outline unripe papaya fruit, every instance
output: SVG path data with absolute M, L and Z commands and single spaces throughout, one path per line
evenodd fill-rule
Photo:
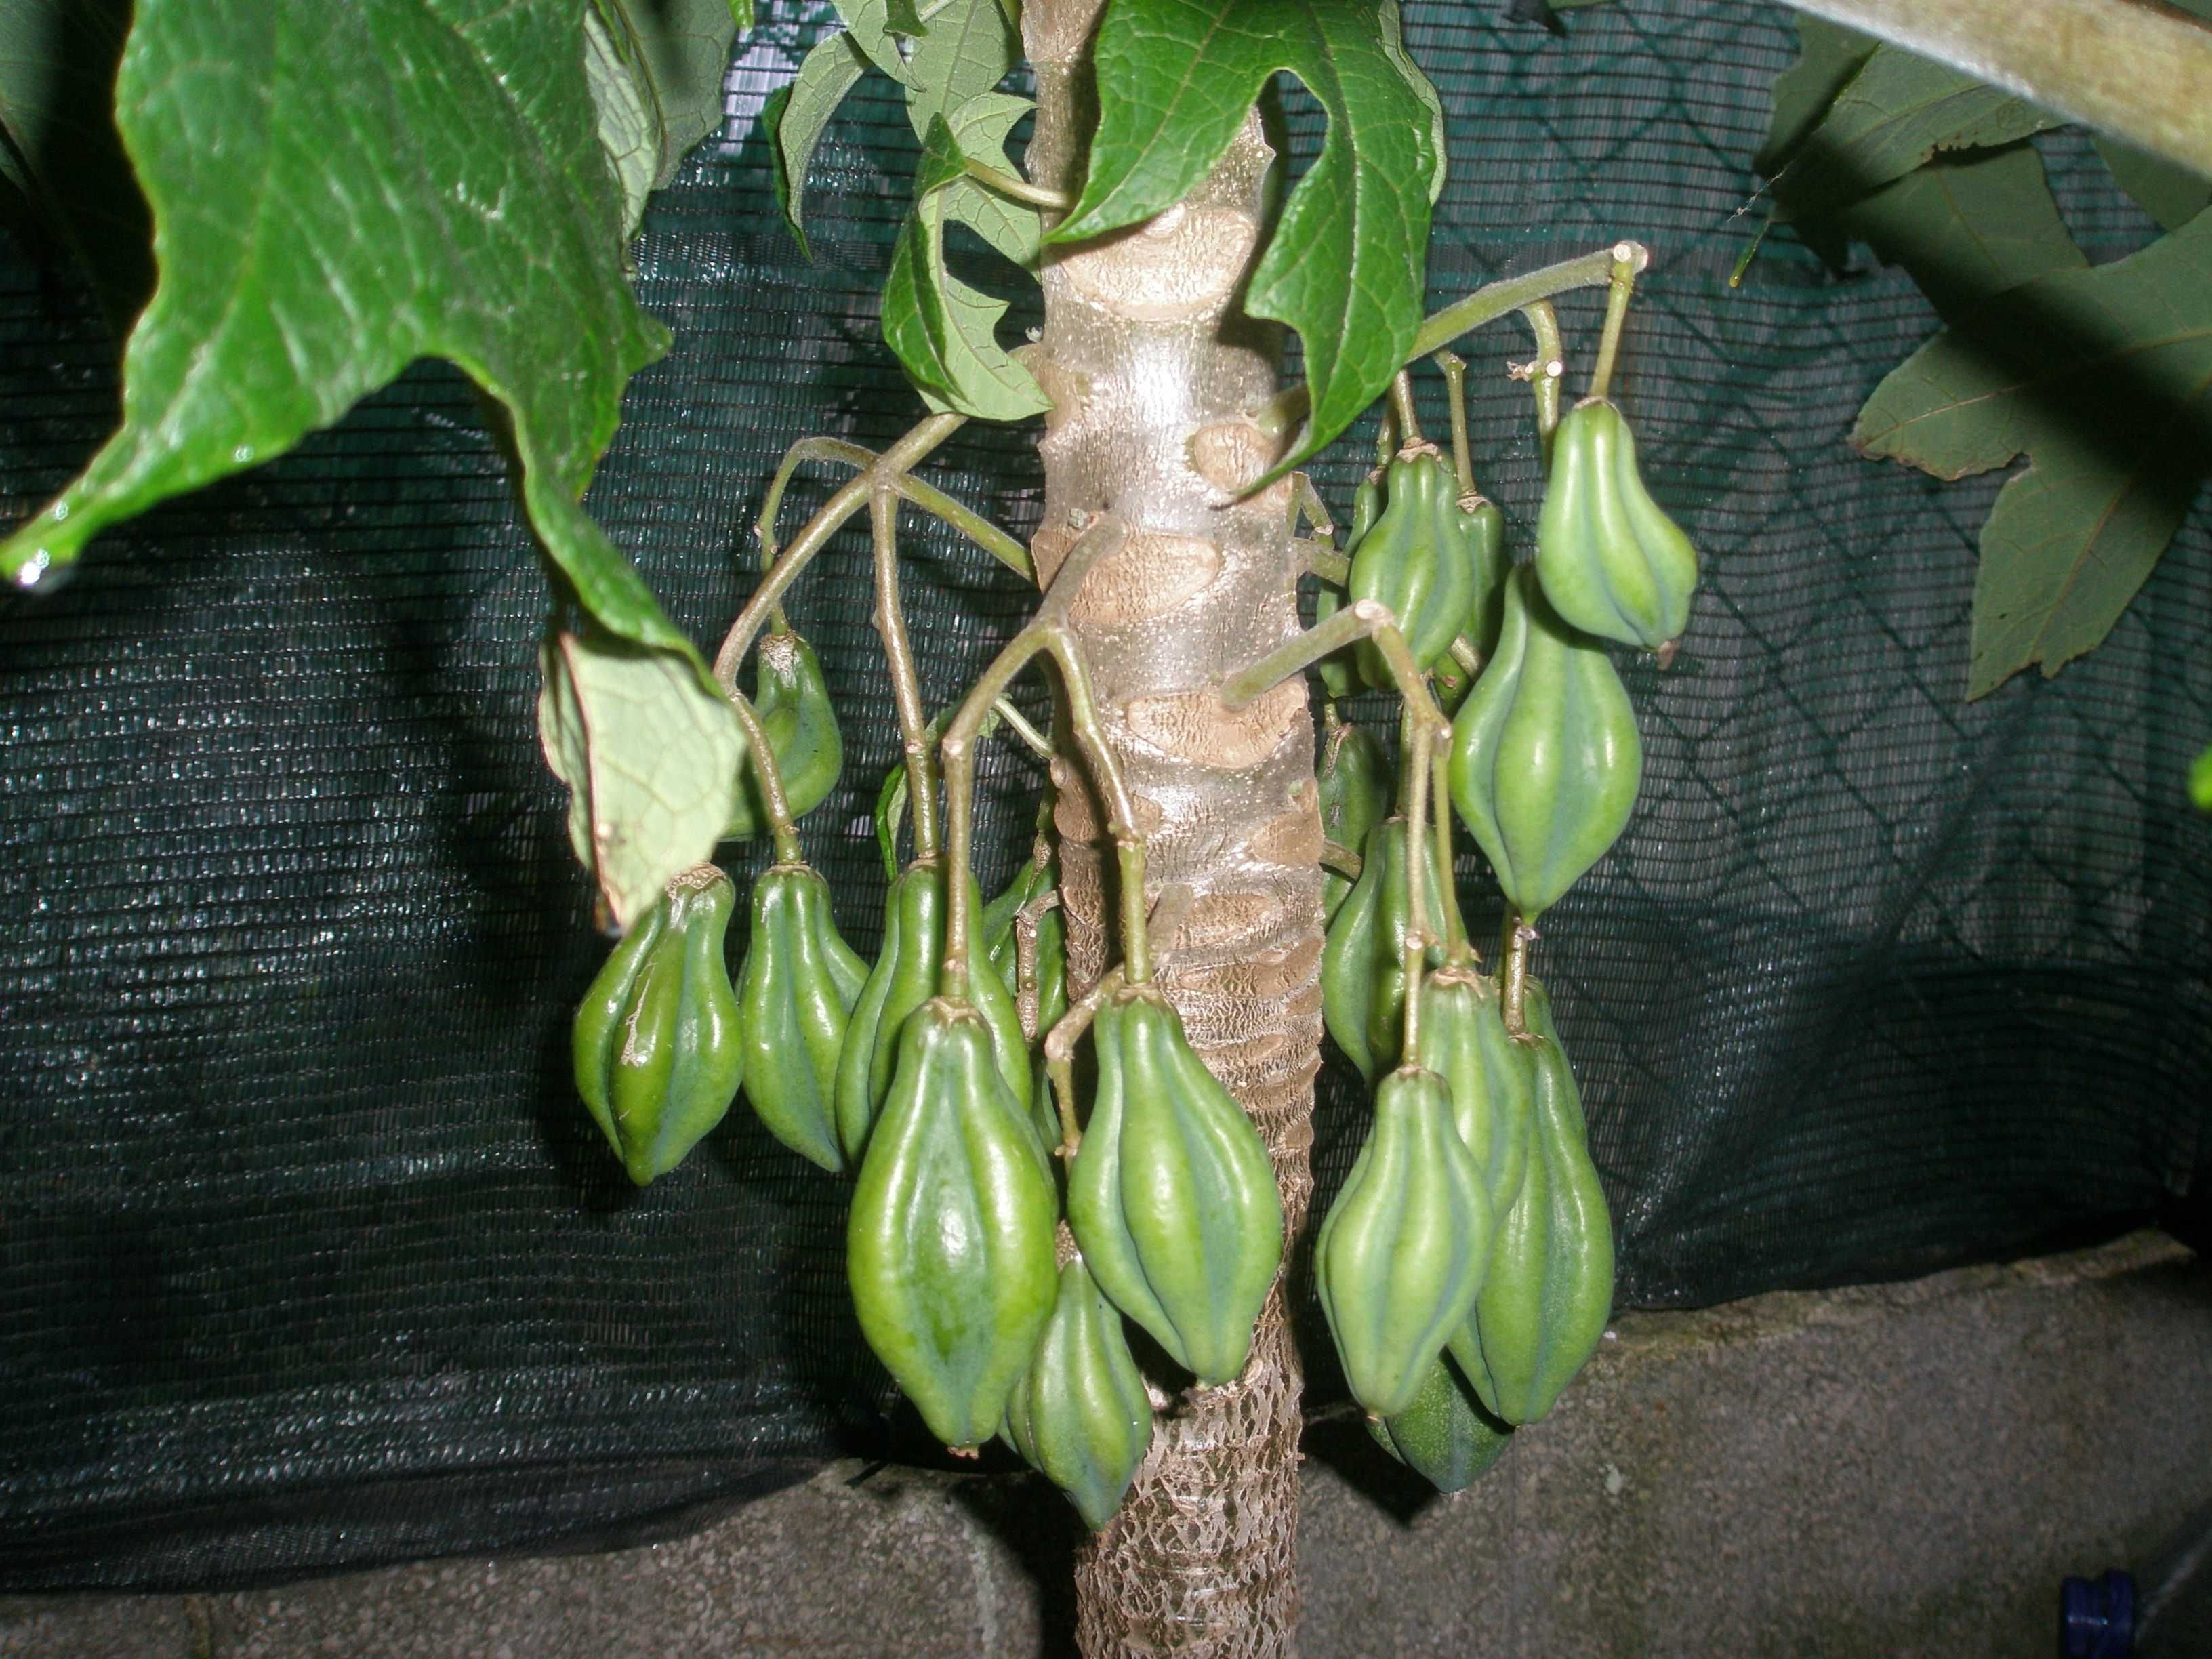
M 1448 1086 L 1435 1073 L 1408 1066 L 1392 1072 L 1376 1090 L 1375 1121 L 1361 1152 L 1321 1228 L 1315 1255 L 1316 1286 L 1351 1391 L 1372 1416 L 1387 1419 L 1409 1410 L 1447 1340 L 1465 1322 L 1483 1279 L 1492 1223 L 1480 1174 L 1459 1135 Z
M 1379 741 L 1368 731 L 1346 720 L 1328 728 L 1316 774 L 1322 836 L 1353 852 L 1361 852 L 1374 826 L 1389 812 L 1394 791 L 1390 769 Z M 1353 884 L 1350 879 L 1324 867 L 1322 877 L 1324 918 L 1332 920 Z
M 1452 1346 L 1484 1407 L 1504 1422 L 1522 1425 L 1544 1417 L 1600 1341 L 1610 1311 L 1613 1273 L 1613 1237 L 1603 1193 L 1589 1157 L 1579 1098 L 1541 988 L 1531 979 L 1525 1003 L 1535 1082 L 1531 1150 L 1521 1194 L 1505 1216 L 1471 1322 Z
M 1502 1221 L 1520 1190 L 1525 1175 L 1533 1115 L 1533 1065 L 1527 1045 L 1516 1042 L 1504 1028 L 1500 998 L 1493 981 L 1449 965 L 1425 976 L 1419 1020 L 1419 1064 L 1444 1079 L 1452 1097 L 1455 1123 L 1482 1177 L 1494 1225 Z
M 1121 1315 L 1100 1291 L 1079 1254 L 1061 1266 L 1056 1304 L 1028 1366 L 1014 1383 L 1006 1405 L 1006 1433 L 1024 1458 L 1066 1492 L 1091 1529 L 1101 1529 L 1118 1509 L 1153 1434 L 1153 1414 L 1143 1380 L 1128 1346 Z
M 818 805 L 836 786 L 842 766 L 842 735 L 818 657 L 795 629 L 765 633 L 758 645 L 753 705 L 778 766 L 791 815 L 796 818 Z M 765 833 L 769 827 L 765 800 L 752 766 L 739 767 L 726 839 L 747 839 Z
M 1321 970 L 1325 1024 L 1330 1034 L 1365 1078 L 1371 1081 L 1397 1061 L 1400 1054 L 1406 982 L 1402 944 L 1411 914 L 1405 864 L 1407 839 L 1405 819 L 1394 816 L 1376 825 L 1368 836 L 1360 874 L 1328 927 Z M 1434 879 L 1425 882 L 1429 939 L 1439 940 L 1444 926 Z
M 1553 441 L 1552 471 L 1539 520 L 1535 568 L 1550 605 L 1570 626 L 1624 644 L 1656 650 L 1684 632 L 1698 576 L 1698 557 L 1686 533 L 1654 502 L 1639 476 L 1632 434 L 1617 405 L 1595 397 L 1579 403 L 1560 420 Z
M 894 882 L 888 895 L 882 948 L 853 1009 L 838 1066 L 834 1103 L 839 1139 L 848 1160 L 858 1160 L 890 1084 L 902 1023 L 915 1008 L 937 994 L 944 943 L 945 881 L 939 859 L 916 859 Z M 1010 994 L 981 951 L 981 906 L 971 897 L 969 938 L 977 943 L 969 964 L 969 1000 L 988 1024 L 1006 1085 L 1026 1112 L 1031 1097 L 1032 1080 L 1025 1040 Z
M 1512 567 L 1504 547 L 1504 521 L 1501 508 L 1479 494 L 1459 497 L 1456 524 L 1466 556 L 1474 573 L 1468 611 L 1461 630 L 1486 662 L 1495 650 L 1503 620 L 1505 586 Z
M 867 968 L 836 932 L 825 879 L 805 864 L 776 864 L 762 874 L 752 894 L 750 936 L 738 987 L 746 1092 L 762 1121 L 781 1143 L 834 1173 L 847 1167 L 836 1128 L 833 1104 L 836 1078 L 850 1015 L 866 981 Z
M 971 1006 L 932 998 L 904 1020 L 895 1082 L 860 1165 L 848 1227 L 848 1273 L 862 1334 L 936 1436 L 956 1450 L 975 1447 L 1000 1429 L 1008 1394 L 1026 1365 L 1056 1300 L 1056 1199 L 1052 1176 L 1024 1110 L 1004 1085 L 989 1026 Z
M 1365 1419 L 1365 1426 L 1378 1445 L 1447 1494 L 1462 1490 L 1493 1465 L 1510 1443 L 1512 1429 L 1490 1416 L 1478 1403 L 1455 1363 L 1447 1355 L 1440 1355 L 1426 1371 L 1412 1405 L 1406 1411 L 1386 1419 Z
M 1431 445 L 1401 452 L 1389 467 L 1382 515 L 1352 555 L 1346 590 L 1351 600 L 1370 599 L 1389 607 L 1417 666 L 1426 670 L 1445 653 L 1467 617 L 1474 591 L 1474 571 L 1456 531 L 1456 482 L 1449 467 Z M 1356 648 L 1361 674 L 1370 685 L 1380 688 L 1395 685 L 1382 654 L 1370 641 Z
M 1241 1370 L 1249 1350 L 1254 1323 L 1279 1265 L 1284 1226 L 1271 1158 L 1252 1123 L 1190 1047 L 1176 1012 L 1157 988 L 1129 986 L 1100 1008 L 1091 1027 L 1098 1074 L 1093 1104 L 1069 1174 L 1066 1205 L 1070 1228 L 1096 1281 L 1115 1304 L 1208 1387 L 1230 1382 Z
M 1628 696 L 1603 649 L 1553 616 L 1529 569 L 1516 570 L 1509 586 L 1498 650 L 1454 720 L 1449 775 L 1451 794 L 1464 822 L 1492 864 L 1509 902 L 1530 922 L 1609 849 L 1628 821 L 1642 774 L 1642 748 Z
M 740 1013 L 724 959 L 724 940 L 736 897 L 731 882 L 715 866 L 702 864 L 670 881 L 662 900 L 635 922 L 609 957 L 577 1012 L 571 1034 L 574 1075 L 583 1101 L 632 1178 L 641 1187 L 665 1172 L 721 1120 L 742 1082 L 744 1057 Z
M 1382 505 L 1380 474 L 1364 478 L 1355 493 L 1344 550 L 1347 558 L 1352 556 L 1380 516 Z M 1353 648 L 1348 647 L 1330 653 L 1316 664 L 1316 672 L 1327 697 L 1340 701 L 1360 690 Z M 1316 604 L 1316 626 L 1325 622 L 1349 601 L 1345 591 L 1325 580 L 1319 584 Z

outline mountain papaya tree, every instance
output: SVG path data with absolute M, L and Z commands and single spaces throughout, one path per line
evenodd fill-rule
M 668 344 L 626 284 L 621 252 L 648 192 L 720 118 L 721 76 L 750 0 L 138 1 L 115 70 L 117 125 L 150 216 L 156 279 L 98 249 L 131 229 L 58 185 L 69 100 L 9 105 L 9 176 L 47 234 L 99 263 L 128 336 L 122 427 L 71 485 L 0 545 L 0 570 L 32 592 L 59 579 L 102 527 L 282 452 L 426 355 L 459 363 L 483 391 L 549 580 L 539 737 L 569 799 L 570 840 L 620 938 L 574 1021 L 578 1103 L 639 1183 L 667 1171 L 743 1097 L 779 1141 L 850 1184 L 849 1278 L 861 1331 L 933 1434 L 963 1455 L 1001 1437 L 1066 1491 L 1092 1534 L 1076 1564 L 1085 1652 L 1279 1654 L 1292 1644 L 1301 1369 L 1286 1311 L 1310 1215 L 1312 1096 L 1324 1025 L 1376 1091 L 1360 1160 L 1316 1237 L 1311 1268 L 1348 1382 L 1382 1447 L 1450 1491 L 1478 1477 L 1519 1425 L 1544 1416 L 1598 1340 L 1610 1304 L 1613 1240 L 1554 1008 L 1530 969 L 1537 918 L 1609 848 L 1632 811 L 1642 750 L 1615 655 L 1669 653 L 1690 620 L 1698 556 L 1647 486 L 1611 378 L 1646 249 L 1632 236 L 1423 311 L 1428 225 L 1445 167 L 1441 103 L 1401 38 L 1396 0 L 836 0 L 838 19 L 766 114 L 790 231 L 804 246 L 808 165 L 839 102 L 867 75 L 898 85 L 920 153 L 881 301 L 881 331 L 916 395 L 912 428 L 881 450 L 810 438 L 764 483 L 760 581 L 711 655 L 681 633 L 580 504 L 631 374 Z M 799 827 L 843 767 L 841 712 L 781 604 L 835 533 L 865 521 L 873 544 L 872 609 L 903 752 L 878 814 L 894 869 L 875 963 L 844 944 Z M 925 706 L 901 601 L 902 539 L 919 517 L 939 520 L 1036 586 L 1035 614 L 950 708 Z M 1522 331 L 1528 416 L 1553 464 L 1536 544 L 1511 549 L 1469 453 L 1456 341 L 1493 324 Z M 1021 538 L 929 481 L 930 457 L 966 422 L 1028 423 L 1043 462 L 1042 514 Z M 1006 738 L 1049 757 L 1035 857 L 1003 894 L 979 893 L 971 866 L 977 746 Z M 1043 326 L 1019 343 L 949 248 L 972 237 L 1036 277 Z M 1376 465 L 1340 524 L 1297 468 L 1377 410 Z M 1285 179 L 1273 88 L 1288 76 L 1322 107 L 1328 128 L 1313 165 Z M 1507 919 L 1496 943 L 1470 938 L 1454 872 L 1462 828 L 1493 877 Z M 1337 707 L 1362 688 L 1395 698 L 1395 756 Z M 1550 301 L 1576 288 L 1603 291 L 1603 328 L 1571 345 Z M 714 864 L 717 847 L 765 839 L 774 861 L 747 896 Z M 830 468 L 837 485 L 803 524 L 781 512 L 799 468 Z M 1443 375 L 1451 430 L 1423 432 L 1410 377 Z M 1054 714 L 1042 730 L 1006 700 L 1024 673 L 1044 675 Z

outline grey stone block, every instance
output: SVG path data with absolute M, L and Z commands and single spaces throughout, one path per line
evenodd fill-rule
M 2059 1579 L 2142 1561 L 2212 1495 L 2212 1271 L 2171 1242 L 2145 1235 L 2097 1251 L 1890 1285 L 1766 1297 L 1698 1313 L 1625 1316 L 1549 1420 L 1521 1431 L 1500 1464 L 1467 1492 L 1444 1499 L 1376 1451 L 1356 1420 L 1341 1413 L 1310 1431 L 1302 1527 L 1305 1659 L 1424 1655 L 1990 1659 L 2052 1654 Z M 425 1564 L 263 1591 L 192 1597 L 37 1597 L 0 1601 L 0 1655 L 64 1659 L 596 1659 L 1054 1656 L 1067 1651 L 1071 1510 L 1036 1480 L 884 1471 L 860 1482 L 844 1464 L 678 1541 L 597 1556 Z

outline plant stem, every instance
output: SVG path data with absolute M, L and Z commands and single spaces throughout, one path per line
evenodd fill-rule
M 1479 494 L 1472 474 L 1465 396 L 1466 367 L 1463 359 L 1448 350 L 1437 353 L 1432 359 L 1446 377 L 1455 470 L 1462 496 Z
M 878 481 L 906 472 L 964 423 L 965 417 L 950 413 L 930 416 L 911 428 L 880 456 L 866 472 L 841 487 L 818 510 L 790 545 L 784 549 L 736 618 L 714 661 L 714 678 L 726 688 L 734 684 L 738 666 L 771 611 L 821 547 L 868 501 Z
M 804 856 L 797 837 L 781 771 L 765 732 L 749 699 L 732 687 L 725 693 L 748 740 L 749 759 L 758 779 L 770 827 L 777 863 L 800 863 Z
M 1109 825 L 1121 866 L 1123 953 L 1127 981 L 1141 984 L 1151 976 L 1144 890 L 1144 851 L 1133 804 L 1119 765 L 1105 741 L 1086 669 L 1065 626 L 1065 616 L 1091 568 L 1124 544 L 1127 532 L 1118 520 L 1101 516 L 1072 546 L 1034 617 L 980 675 L 939 740 L 947 799 L 948 910 L 940 994 L 956 1000 L 966 994 L 969 948 L 967 903 L 974 881 L 969 857 L 972 836 L 974 741 L 982 721 L 1013 678 L 1037 655 L 1049 653 L 1061 670 L 1068 714 L 1077 744 L 1109 806 Z
M 1389 392 L 1391 410 L 1401 435 L 1401 449 L 1424 443 L 1425 440 L 1419 424 L 1409 370 L 1401 368 L 1394 378 Z
M 874 552 L 874 624 L 882 640 L 903 742 L 915 859 L 933 856 L 939 848 L 935 787 L 927 720 L 899 596 L 896 530 L 897 498 L 879 481 L 870 489 L 869 501 Z M 951 915 L 956 922 L 963 915 L 956 904 Z
M 1012 200 L 1064 215 L 1073 204 L 1073 199 L 1063 193 L 1038 185 L 972 158 L 964 158 L 966 173 L 992 191 Z
M 1334 651 L 1361 639 L 1372 639 L 1389 667 L 1401 696 L 1419 693 L 1420 674 L 1389 608 L 1374 600 L 1361 599 L 1311 629 L 1306 629 L 1273 650 L 1233 671 L 1222 683 L 1218 696 L 1224 708 L 1233 712 L 1249 705 L 1283 681 Z
M 1072 1064 L 1073 1048 L 1106 1001 L 1122 989 L 1125 971 L 1119 965 L 1107 971 L 1088 992 L 1075 1000 L 1044 1040 L 1043 1053 L 1047 1074 L 1053 1089 L 1062 1129 L 1061 1157 L 1072 1160 L 1080 1143 L 1080 1133 L 1077 1124 Z
M 1323 840 L 1320 860 L 1323 866 L 1336 872 L 1348 880 L 1356 882 L 1364 868 L 1364 860 L 1359 853 L 1336 842 Z
M 905 501 L 963 534 L 1026 580 L 1034 580 L 1034 568 L 1028 552 L 1020 542 L 965 505 L 905 471 L 888 475 L 888 480 Z M 840 439 L 818 436 L 799 440 L 788 449 L 763 499 L 755 529 L 762 544 L 763 566 L 771 563 L 776 551 L 775 525 L 784 492 L 796 467 L 809 461 L 823 461 L 846 465 L 865 474 L 882 461 L 877 453 Z
M 1445 965 L 1462 969 L 1479 965 L 1469 940 L 1457 894 L 1452 844 L 1452 805 L 1449 791 L 1449 747 L 1439 744 L 1432 757 L 1432 810 L 1434 817 L 1433 854 L 1445 928 Z
M 1471 331 L 1540 301 L 1577 288 L 1602 286 L 1611 281 L 1614 251 L 1611 246 L 1521 276 L 1490 283 L 1428 317 L 1420 326 L 1405 361 L 1410 362 L 1434 354 Z M 1302 383 L 1285 389 L 1252 413 L 1250 418 L 1264 434 L 1279 440 L 1304 419 L 1310 407 L 1310 389 Z M 1649 249 L 1633 241 L 1616 245 L 1633 249 L 1632 262 L 1639 272 L 1649 264 Z
M 1635 245 L 1623 241 L 1613 247 L 1607 306 L 1598 355 L 1594 365 L 1588 396 L 1601 399 L 1608 395 L 1623 325 L 1638 267 L 1634 259 Z
M 1054 752 L 1050 740 L 1024 717 L 1009 700 L 1002 696 L 994 702 L 993 711 L 997 717 L 1012 728 L 1024 744 L 1037 756 L 1048 760 Z
M 1334 522 L 1318 490 L 1309 476 L 1302 471 L 1291 473 L 1290 481 L 1292 491 L 1292 534 L 1297 532 L 1300 514 L 1324 544 L 1332 547 L 1334 531 Z
M 1407 1064 L 1413 1064 L 1419 1050 L 1420 990 L 1430 939 L 1427 930 L 1425 857 L 1422 856 L 1427 836 L 1431 748 L 1435 736 L 1433 725 L 1408 706 L 1406 715 L 1411 735 L 1411 754 L 1407 769 L 1411 783 L 1407 805 L 1406 865 L 1408 924 L 1401 946 L 1405 988 L 1401 1051 Z
M 1553 438 L 1559 416 L 1559 394 L 1565 370 L 1563 341 L 1555 311 L 1549 301 L 1538 301 L 1523 308 L 1522 313 L 1534 334 L 1539 356 L 1527 368 L 1534 398 L 1541 454 L 1547 467 Z
M 1516 1039 L 1526 1040 L 1525 1003 L 1528 948 L 1535 933 L 1516 912 L 1508 909 L 1504 920 L 1500 977 L 1502 998 L 1502 1018 L 1508 1033 Z

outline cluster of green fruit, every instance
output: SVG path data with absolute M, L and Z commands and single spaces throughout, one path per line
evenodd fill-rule
M 1454 710 L 1447 771 L 1451 799 L 1493 868 L 1509 908 L 1505 963 L 1496 978 L 1480 974 L 1456 909 L 1446 817 L 1408 824 L 1427 794 L 1391 771 L 1376 739 L 1328 708 L 1320 782 L 1325 836 L 1359 856 L 1357 880 L 1329 876 L 1322 973 L 1324 1018 L 1336 1042 L 1375 1089 L 1375 1121 L 1316 1244 L 1316 1283 L 1348 1383 L 1379 1443 L 1448 1492 L 1464 1486 L 1497 1458 L 1512 1426 L 1543 1417 L 1595 1348 L 1610 1311 L 1613 1240 L 1574 1083 L 1541 986 L 1524 974 L 1530 923 L 1607 852 L 1625 826 L 1640 777 L 1640 745 L 1629 701 L 1601 640 L 1662 650 L 1683 630 L 1697 571 L 1691 544 L 1644 489 L 1627 428 L 1614 404 L 1592 398 L 1559 422 L 1533 565 L 1515 569 L 1504 557 L 1496 510 L 1455 478 L 1432 446 L 1407 444 L 1355 504 L 1345 603 L 1374 598 L 1413 622 L 1403 636 L 1425 685 L 1400 690 Z M 1359 653 L 1333 662 L 1337 684 L 1393 684 L 1385 665 Z
M 1086 1009 L 1097 1082 L 1083 1132 L 1054 1111 L 1036 1046 L 1067 1011 L 1065 935 L 1052 846 L 1041 835 L 1030 861 L 988 906 L 938 853 L 916 858 L 891 882 L 878 959 L 867 967 L 836 933 L 823 877 L 797 860 L 779 859 L 757 880 L 744 960 L 733 984 L 724 954 L 735 890 L 714 865 L 687 871 L 615 949 L 576 1016 L 573 1045 L 579 1091 L 626 1169 L 641 1185 L 671 1170 L 725 1115 L 741 1088 L 776 1139 L 827 1170 L 857 1170 L 848 1237 L 848 1274 L 862 1332 L 934 1434 L 963 1452 L 998 1433 L 1065 1489 L 1093 1527 L 1116 1510 L 1151 1440 L 1154 1413 L 1121 1321 L 1127 1315 L 1204 1385 L 1226 1383 L 1240 1372 L 1282 1253 L 1282 1219 L 1272 1163 L 1254 1127 L 1192 1049 L 1174 1008 L 1152 985 L 1116 982 Z M 811 763 L 836 745 L 812 716 L 829 704 L 771 690 L 787 659 L 819 680 L 811 651 L 765 641 L 758 708 L 771 750 L 786 769 L 791 810 L 801 811 L 827 794 Z M 966 931 L 983 949 L 955 975 L 946 970 L 946 915 L 955 887 L 972 907 Z M 754 783 L 732 816 L 732 838 L 757 835 L 767 820 Z
M 837 934 L 824 880 L 801 860 L 791 821 L 828 796 L 843 745 L 815 654 L 780 619 L 763 641 L 748 730 L 762 746 L 735 783 L 729 837 L 775 835 L 777 857 L 756 884 L 744 962 L 733 981 L 725 955 L 736 891 L 713 864 L 687 871 L 613 951 L 574 1024 L 578 1089 L 627 1170 L 641 1185 L 672 1168 L 744 1092 L 777 1139 L 831 1172 L 854 1171 L 847 1263 L 860 1330 L 935 1436 L 963 1454 L 1000 1435 L 1102 1527 L 1120 1505 L 1152 1437 L 1154 1407 L 1124 1320 L 1204 1387 L 1237 1377 L 1282 1259 L 1284 1224 L 1272 1159 L 1251 1122 L 1192 1048 L 1176 1010 L 1150 980 L 1150 945 L 1125 937 L 1126 962 L 1071 1006 L 1056 859 L 1042 814 L 1033 858 L 987 905 L 959 857 L 929 841 L 890 884 L 880 953 L 870 967 Z M 1321 787 L 1325 834 L 1364 854 L 1355 881 L 1330 876 L 1322 982 L 1328 1030 L 1377 1091 L 1374 1127 L 1318 1239 L 1316 1277 L 1348 1379 L 1386 1448 L 1454 1489 L 1493 1459 L 1510 1425 L 1543 1415 L 1592 1348 L 1610 1306 L 1612 1242 L 1575 1091 L 1541 990 L 1510 957 L 1498 980 L 1480 974 L 1451 890 L 1447 813 L 1430 814 L 1425 766 L 1395 781 L 1376 743 L 1328 704 Z M 1453 794 L 1524 923 L 1601 856 L 1620 831 L 1638 781 L 1637 734 L 1617 678 L 1588 628 L 1650 645 L 1679 632 L 1696 569 L 1686 542 L 1644 494 L 1617 410 L 1589 401 L 1563 422 L 1534 571 L 1509 566 L 1500 514 L 1418 441 L 1364 489 L 1342 605 L 1369 599 L 1413 622 L 1406 653 L 1366 642 L 1321 666 L 1331 689 L 1390 683 L 1441 722 L 1434 695 L 1458 710 L 1448 768 Z M 1073 1042 L 1092 1047 L 1088 1112 L 1074 1101 Z M 887 781 L 878 826 L 888 848 L 902 787 Z M 1141 846 L 1123 877 L 1141 892 Z

